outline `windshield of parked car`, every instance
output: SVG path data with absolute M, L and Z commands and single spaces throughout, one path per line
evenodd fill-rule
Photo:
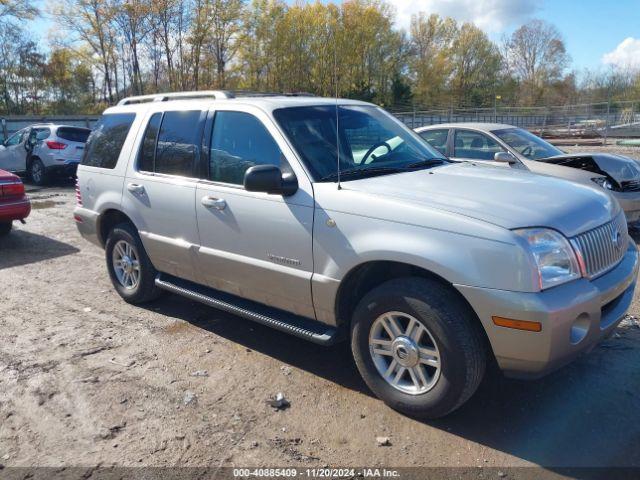
M 558 155 L 563 155 L 562 151 L 529 131 L 517 128 L 495 130 L 492 132 L 513 149 L 527 158 L 533 160 L 538 160 Z
M 435 166 L 448 162 L 442 155 L 423 141 L 414 133 L 380 108 L 373 106 L 347 106 L 322 105 L 284 108 L 274 111 L 274 116 L 317 181 L 337 181 L 337 160 L 339 151 L 341 179 L 346 181 L 368 176 L 388 174 Z M 336 141 L 336 131 L 339 138 L 339 149 Z

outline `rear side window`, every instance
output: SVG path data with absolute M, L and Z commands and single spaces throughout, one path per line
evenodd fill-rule
M 109 169 L 115 168 L 118 158 L 131 126 L 135 118 L 135 113 L 118 113 L 116 114 L 107 114 L 103 115 L 88 139 L 87 144 L 82 162 L 83 165 Z
M 76 127 L 61 127 L 57 129 L 56 134 L 59 138 L 70 141 L 75 142 L 85 143 L 87 140 L 92 130 L 84 128 Z
M 200 119 L 203 113 L 199 110 L 196 111 L 169 111 L 164 113 L 157 141 L 154 172 L 189 177 L 194 177 L 194 163 L 198 149 L 200 134 Z
M 274 165 L 282 168 L 281 162 L 282 154 L 274 139 L 261 122 L 251 114 L 231 111 L 218 111 L 215 115 L 211 144 L 210 167 L 210 179 L 219 182 L 242 185 L 246 169 L 256 165 Z
M 139 159 L 138 168 L 140 171 L 153 172 L 155 171 L 155 155 L 156 143 L 162 117 L 162 113 L 159 112 L 152 115 L 146 128 L 139 155 Z
M 39 129 L 35 129 L 36 139 L 37 141 L 43 140 L 49 137 L 50 133 L 50 129 L 46 128 L 37 128 Z
M 441 153 L 446 155 L 446 151 L 448 134 L 448 129 L 439 129 L 435 130 L 427 130 L 419 133 L 420 136 L 425 140 L 433 147 L 437 149 Z

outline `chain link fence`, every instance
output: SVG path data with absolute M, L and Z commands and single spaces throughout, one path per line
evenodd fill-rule
M 411 128 L 443 123 L 477 122 L 488 123 L 502 123 L 525 128 L 545 137 L 575 137 L 588 138 L 605 137 L 627 138 L 640 137 L 640 100 L 636 101 L 612 102 L 546 107 L 509 107 L 497 106 L 493 108 L 467 108 L 398 110 L 392 109 L 393 114 Z
M 565 138 L 569 137 L 590 138 L 640 138 L 640 100 L 620 102 L 606 102 L 576 105 L 541 107 L 507 107 L 498 105 L 494 108 L 452 108 L 426 109 L 418 107 L 412 109 L 390 108 L 393 114 L 411 128 L 434 124 L 467 122 L 502 123 L 525 128 L 547 138 Z M 48 116 L 12 116 L 0 117 L 0 134 L 2 142 L 16 131 L 36 123 L 53 123 L 87 127 L 91 129 L 100 117 L 96 115 L 52 115 Z

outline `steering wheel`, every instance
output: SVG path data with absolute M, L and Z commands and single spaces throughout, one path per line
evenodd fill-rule
M 527 145 L 521 152 L 521 154 L 527 157 L 532 153 L 532 149 L 531 145 Z
M 376 149 L 383 146 L 387 148 L 388 151 L 385 155 L 391 152 L 393 150 L 392 149 L 389 144 L 385 141 L 382 141 L 375 144 L 371 147 L 368 150 L 363 157 L 360 163 L 363 164 L 367 164 L 366 160 L 369 158 Z M 375 156 L 372 161 L 372 163 L 376 160 Z

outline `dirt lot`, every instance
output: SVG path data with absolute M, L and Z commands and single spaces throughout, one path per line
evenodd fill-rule
M 0 243 L 0 463 L 6 466 L 220 466 L 423 466 L 500 467 L 543 465 L 552 471 L 563 466 L 640 466 L 640 321 L 628 317 L 613 337 L 565 369 L 537 382 L 520 382 L 491 375 L 470 402 L 446 419 L 421 423 L 398 414 L 373 397 L 357 374 L 346 345 L 329 348 L 320 347 L 170 294 L 145 308 L 124 304 L 111 287 L 101 250 L 80 239 L 70 215 L 75 201 L 72 185 L 60 185 L 31 192 L 34 209 L 29 221 Z M 282 391 L 291 402 L 290 408 L 277 412 L 265 404 L 265 399 Z M 376 436 L 389 436 L 392 446 L 377 447 Z M 640 317 L 638 295 L 629 313 Z

